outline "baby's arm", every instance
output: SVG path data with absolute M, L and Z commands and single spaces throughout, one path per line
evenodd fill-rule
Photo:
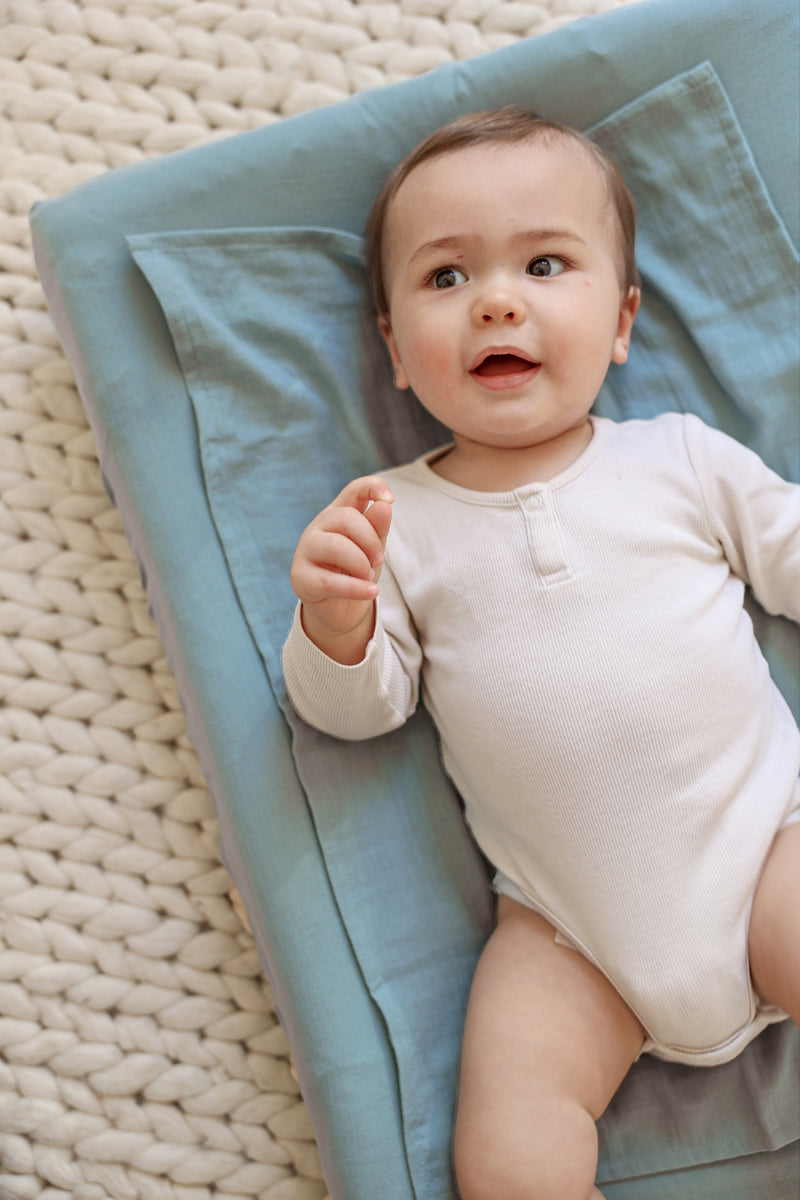
M 382 561 L 391 518 L 392 494 L 384 481 L 375 476 L 354 481 L 312 522 L 300 538 L 292 568 L 292 583 L 300 600 L 282 655 L 285 685 L 294 708 L 306 723 L 335 737 L 351 740 L 369 739 L 397 728 L 409 718 L 417 706 L 422 653 L 414 624 L 388 562 Z M 376 603 L 380 576 L 380 604 Z
M 786 481 L 769 469 L 755 453 L 726 435 L 705 426 L 695 417 L 687 417 L 685 426 L 688 449 L 706 499 L 706 510 L 711 528 L 735 574 L 749 584 L 760 603 L 770 614 L 779 614 L 800 622 L 800 486 Z
M 295 553 L 290 576 L 293 590 L 301 602 L 301 620 L 306 636 L 326 655 L 342 665 L 354 665 L 362 661 L 374 629 L 377 586 L 391 520 L 392 493 L 380 476 L 369 476 L 352 481 L 310 524 L 302 534 Z

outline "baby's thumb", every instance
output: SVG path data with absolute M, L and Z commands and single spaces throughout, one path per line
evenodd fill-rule
M 365 515 L 380 539 L 383 547 L 385 547 L 392 520 L 392 507 L 390 503 L 380 500 L 371 504 Z

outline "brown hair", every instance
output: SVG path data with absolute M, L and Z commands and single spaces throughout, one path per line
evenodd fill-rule
M 586 149 L 602 172 L 616 216 L 620 238 L 620 281 L 625 294 L 640 283 L 635 258 L 636 214 L 631 196 L 614 162 L 603 148 L 570 126 L 543 118 L 519 106 L 511 105 L 500 109 L 470 113 L 455 119 L 430 135 L 390 172 L 375 202 L 366 226 L 367 260 L 374 304 L 379 316 L 387 316 L 389 307 L 385 276 L 384 247 L 387 218 L 393 200 L 402 184 L 416 167 L 429 159 L 478 144 L 503 143 L 511 144 L 542 138 L 568 137 L 576 141 Z

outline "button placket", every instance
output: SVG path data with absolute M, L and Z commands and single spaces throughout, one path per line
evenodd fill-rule
M 529 550 L 534 567 L 543 584 L 548 585 L 570 578 L 574 572 L 568 557 L 562 530 L 554 509 L 552 497 L 546 489 L 531 492 L 519 499 L 525 520 Z

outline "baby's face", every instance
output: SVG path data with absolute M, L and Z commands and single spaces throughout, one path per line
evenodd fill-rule
M 625 362 L 638 294 L 622 295 L 616 219 L 602 172 L 580 144 L 563 137 L 547 142 L 474 146 L 423 162 L 403 182 L 389 209 L 386 231 L 386 270 L 390 316 L 382 323 L 399 387 L 412 387 L 420 401 L 461 440 L 511 448 L 542 443 L 586 421 L 610 362 Z

